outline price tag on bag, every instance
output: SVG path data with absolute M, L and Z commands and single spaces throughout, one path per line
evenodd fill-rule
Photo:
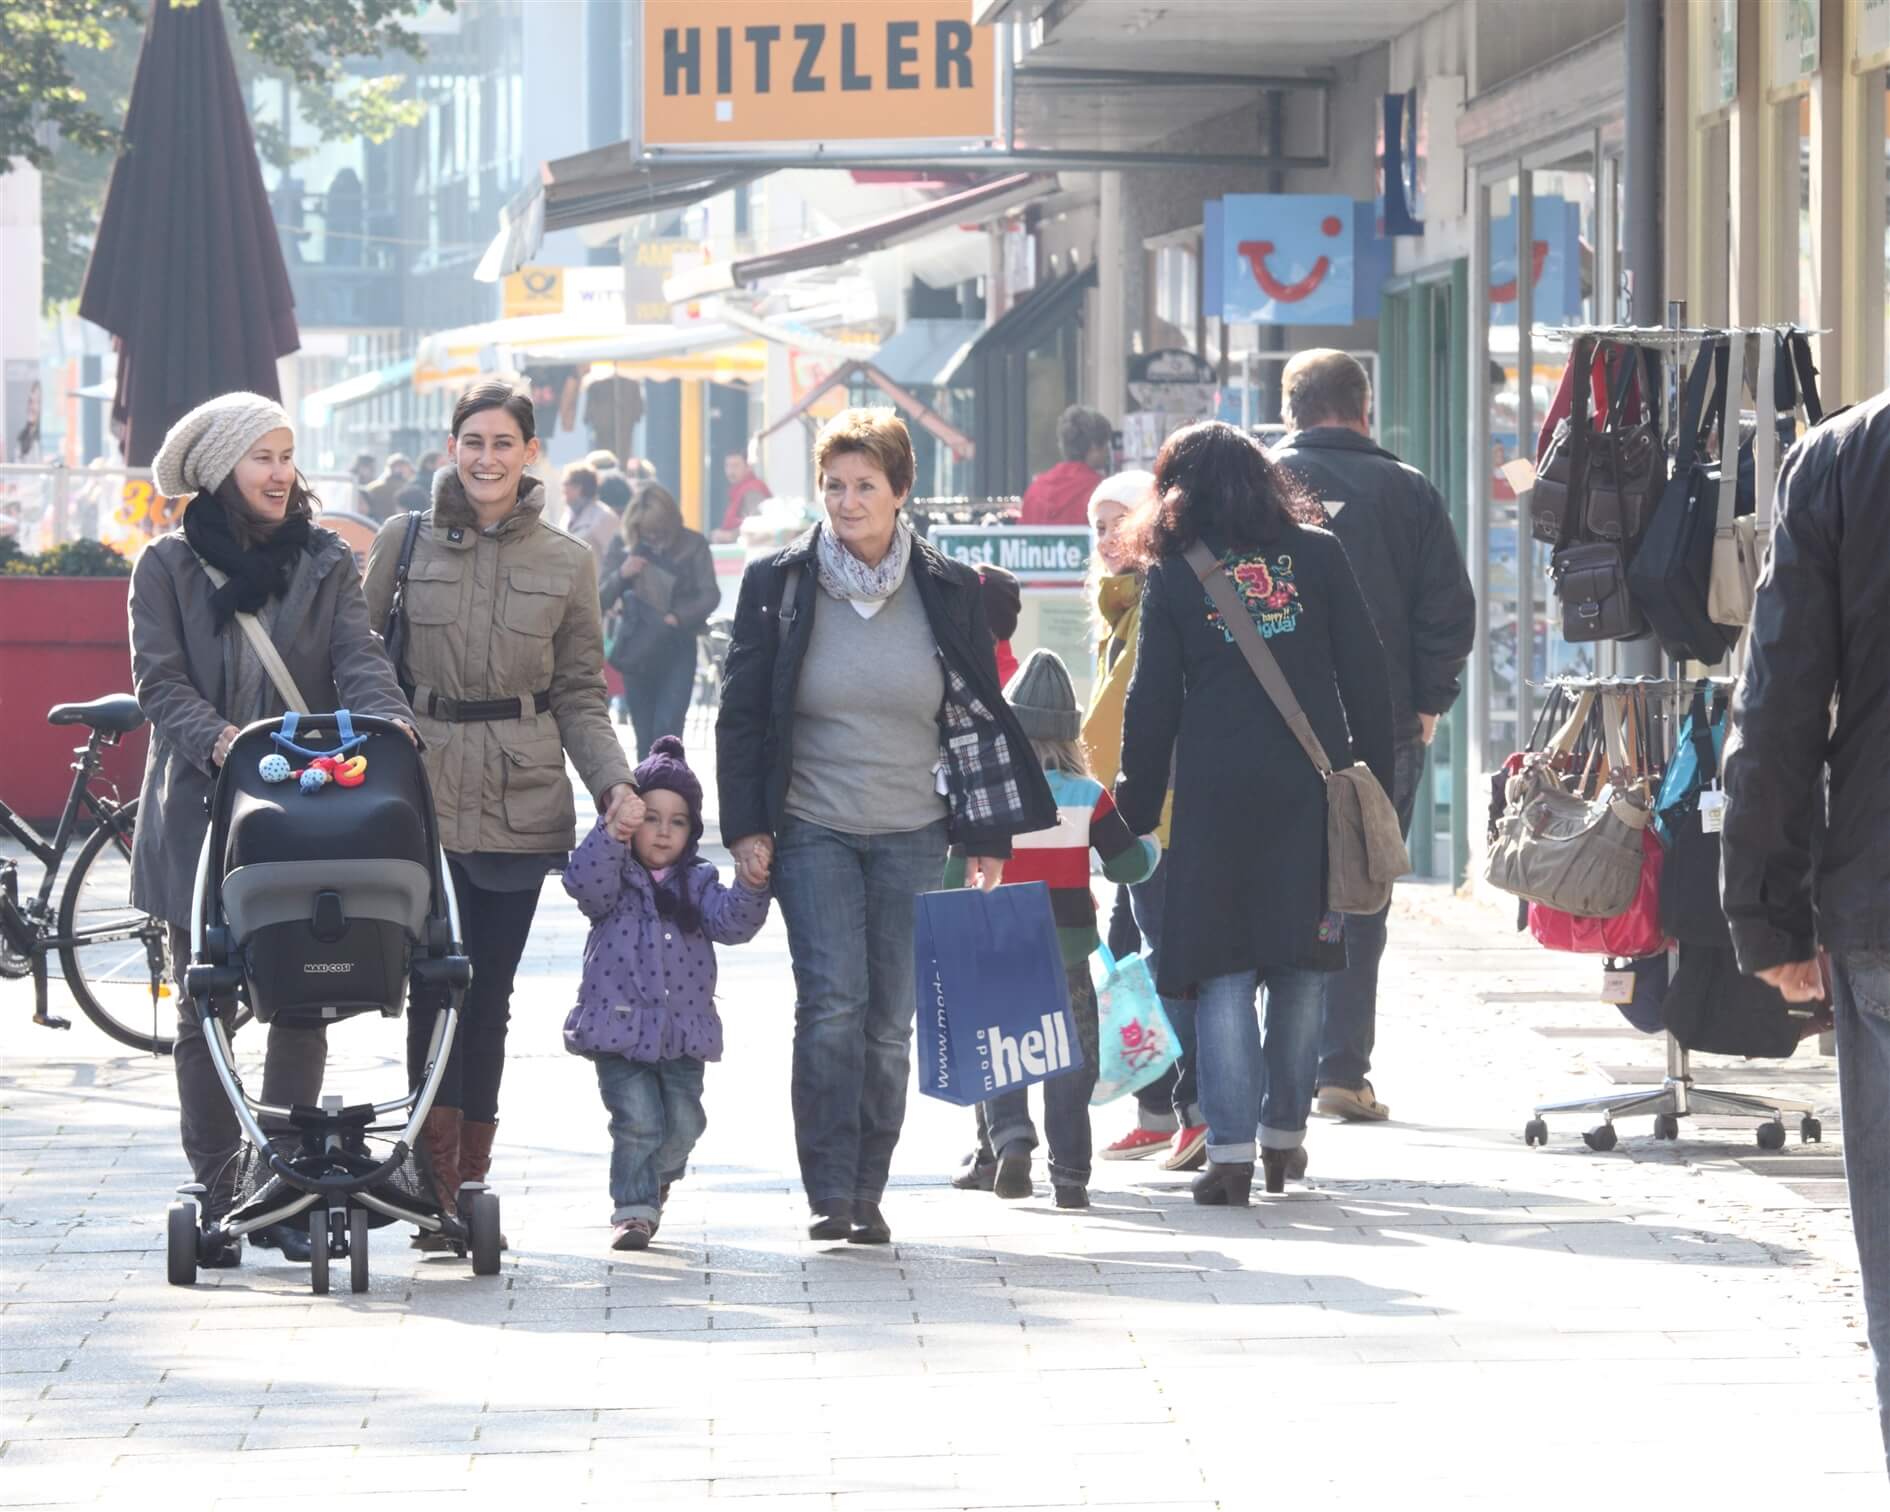
M 1600 1001 L 1617 1006 L 1631 1004 L 1634 997 L 1636 985 L 1636 974 L 1631 970 L 1604 970 Z
M 1726 804 L 1726 794 L 1718 789 L 1708 789 L 1699 795 L 1698 808 L 1703 834 L 1719 834 L 1723 832 Z

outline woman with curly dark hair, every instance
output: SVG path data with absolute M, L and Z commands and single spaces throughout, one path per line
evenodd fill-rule
M 1134 678 L 1128 691 L 1118 808 L 1137 834 L 1159 823 L 1173 765 L 1174 802 L 1165 931 L 1158 966 L 1163 995 L 1196 994 L 1200 1102 L 1209 1128 L 1208 1165 L 1192 1186 L 1197 1203 L 1246 1205 L 1257 1143 L 1269 1192 L 1304 1169 L 1302 1150 L 1313 1091 L 1326 973 L 1344 967 L 1342 916 L 1328 911 L 1323 781 L 1255 675 L 1185 552 L 1198 541 L 1207 548 L 1275 658 L 1336 770 L 1362 758 L 1388 790 L 1393 776 L 1392 716 L 1384 653 L 1345 553 L 1332 534 L 1300 521 L 1314 516 L 1288 474 L 1274 466 L 1251 436 L 1221 422 L 1201 422 L 1170 436 L 1155 465 L 1158 505 L 1141 518 L 1131 554 L 1147 573 Z M 1255 1009 L 1260 986 L 1266 987 L 1264 1035 Z

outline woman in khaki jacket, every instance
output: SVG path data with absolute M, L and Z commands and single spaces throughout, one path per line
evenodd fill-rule
M 501 380 L 469 388 L 453 410 L 448 466 L 433 478 L 432 508 L 419 518 L 403 590 L 401 674 L 411 693 L 474 976 L 440 1092 L 420 1136 L 444 1204 L 453 1209 L 459 1186 L 486 1179 L 495 1134 L 511 993 L 546 874 L 562 867 L 577 837 L 567 755 L 618 837 L 627 841 L 643 815 L 628 762 L 608 718 L 595 560 L 587 543 L 543 520 L 544 487 L 525 471 L 539 456 L 530 398 Z M 383 626 L 394 599 L 412 515 L 401 513 L 382 526 L 369 556 L 366 591 L 371 624 Z M 427 1014 L 409 1018 L 409 1071 L 418 1076 L 432 1027 Z

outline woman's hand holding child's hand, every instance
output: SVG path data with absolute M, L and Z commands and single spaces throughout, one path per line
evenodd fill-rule
M 605 825 L 612 838 L 624 844 L 629 843 L 644 820 L 645 807 L 641 797 L 627 784 L 619 784 L 606 795 Z
M 737 859 L 737 872 L 740 882 L 752 892 L 762 892 L 768 889 L 771 870 L 771 861 L 767 852 L 761 847 L 748 847 Z

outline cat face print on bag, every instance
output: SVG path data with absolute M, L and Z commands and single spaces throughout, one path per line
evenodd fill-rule
M 1282 554 L 1269 560 L 1263 552 L 1245 556 L 1227 552 L 1220 559 L 1233 579 L 1236 589 L 1255 626 L 1265 638 L 1291 633 L 1296 629 L 1301 607 L 1290 554 Z M 1234 644 L 1233 636 L 1209 598 L 1207 619 L 1221 634 L 1228 644 Z

